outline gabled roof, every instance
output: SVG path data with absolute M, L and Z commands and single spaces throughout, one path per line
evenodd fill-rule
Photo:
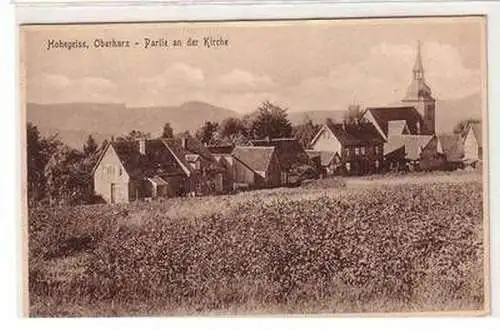
M 422 149 L 426 147 L 432 139 L 434 137 L 431 135 L 394 135 L 388 137 L 388 140 L 386 144 L 384 144 L 384 155 L 389 154 L 403 147 L 405 148 L 406 159 L 413 160 L 419 160 Z
M 414 106 L 393 106 L 391 107 L 387 107 L 367 108 L 365 112 L 364 116 L 369 112 L 373 117 L 377 124 L 387 137 L 389 130 L 389 122 L 394 121 L 405 121 L 408 128 L 410 134 L 418 134 L 418 127 L 422 128 L 423 124 L 423 121 L 420 115 Z
M 380 135 L 378 131 L 372 123 L 366 123 L 362 122 L 364 123 L 352 124 L 348 123 L 344 124 L 333 123 L 325 124 L 324 129 L 328 129 L 338 140 L 342 146 L 369 145 L 374 145 L 384 143 L 384 138 Z M 321 133 L 323 128 L 312 141 L 314 142 Z
M 165 140 L 170 143 L 174 143 L 178 146 L 183 149 L 184 153 L 189 154 L 197 154 L 206 160 L 210 161 L 214 161 L 213 157 L 210 151 L 204 146 L 202 142 L 195 138 L 187 134 L 182 134 L 174 138 L 166 139 Z
M 145 140 L 145 154 L 141 154 L 139 148 L 139 141 L 120 141 L 110 142 L 104 153 L 110 148 L 113 148 L 129 176 L 135 179 L 143 179 L 147 177 L 175 175 L 180 175 L 184 174 L 188 175 L 181 164 L 174 155 L 160 139 L 152 139 L 150 140 Z M 103 160 L 101 156 L 99 163 Z
M 397 120 L 393 121 L 389 121 L 388 124 L 388 134 L 389 136 L 394 135 L 408 134 L 409 130 L 406 123 L 406 120 Z
M 256 172 L 263 172 L 267 171 L 271 163 L 273 156 L 275 152 L 275 147 L 269 147 L 247 146 L 236 146 L 232 153 L 233 157 L 243 163 L 251 169 Z
M 305 164 L 309 163 L 309 158 L 306 153 L 304 149 L 300 144 L 296 138 L 276 138 L 274 139 L 266 139 L 254 140 L 250 141 L 252 146 L 275 147 L 280 164 L 284 169 L 289 169 L 295 164 Z
M 225 145 L 211 145 L 207 146 L 208 151 L 214 154 L 230 154 L 233 150 L 235 145 L 229 144 Z
M 447 161 L 462 161 L 464 154 L 463 144 L 464 140 L 459 135 L 455 134 L 443 134 L 437 136 L 438 140 L 438 151 L 446 156 Z

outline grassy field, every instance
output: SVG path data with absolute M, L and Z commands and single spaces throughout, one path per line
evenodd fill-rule
M 90 316 L 226 314 L 395 312 L 458 310 L 481 310 L 484 303 L 482 183 L 480 173 L 456 172 L 412 175 L 320 180 L 307 183 L 301 187 L 254 191 L 228 196 L 183 198 L 115 206 L 101 205 L 29 210 L 29 280 L 31 316 Z

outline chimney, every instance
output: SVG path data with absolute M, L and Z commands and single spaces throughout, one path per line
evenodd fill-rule
M 146 139 L 144 138 L 139 138 L 138 140 L 139 146 L 139 150 L 140 154 L 145 155 L 146 153 Z
M 182 137 L 182 148 L 187 149 L 187 137 Z

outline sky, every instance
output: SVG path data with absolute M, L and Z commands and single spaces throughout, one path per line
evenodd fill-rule
M 24 70 L 25 94 L 27 102 L 48 103 L 77 102 L 116 102 L 134 106 L 171 106 L 194 100 L 206 102 L 242 113 L 253 111 L 265 99 L 294 111 L 345 109 L 349 104 L 357 103 L 363 106 L 376 106 L 392 103 L 402 98 L 411 80 L 418 39 L 422 41 L 422 55 L 426 79 L 437 99 L 454 100 L 483 92 L 485 77 L 485 54 L 484 19 L 478 17 L 442 18 L 356 19 L 310 21 L 187 23 L 168 23 L 50 26 L 27 26 L 22 29 L 22 66 Z M 143 38 L 157 39 L 162 38 L 184 40 L 209 36 L 229 40 L 226 47 L 144 48 Z M 47 40 L 85 40 L 91 45 L 95 39 L 109 39 L 138 41 L 140 46 L 129 48 L 47 49 Z

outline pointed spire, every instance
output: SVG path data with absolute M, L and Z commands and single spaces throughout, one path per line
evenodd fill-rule
M 424 77 L 424 72 L 421 54 L 421 42 L 422 41 L 418 40 L 417 47 L 417 51 L 416 58 L 413 69 L 414 77 L 416 79 L 423 79 Z

